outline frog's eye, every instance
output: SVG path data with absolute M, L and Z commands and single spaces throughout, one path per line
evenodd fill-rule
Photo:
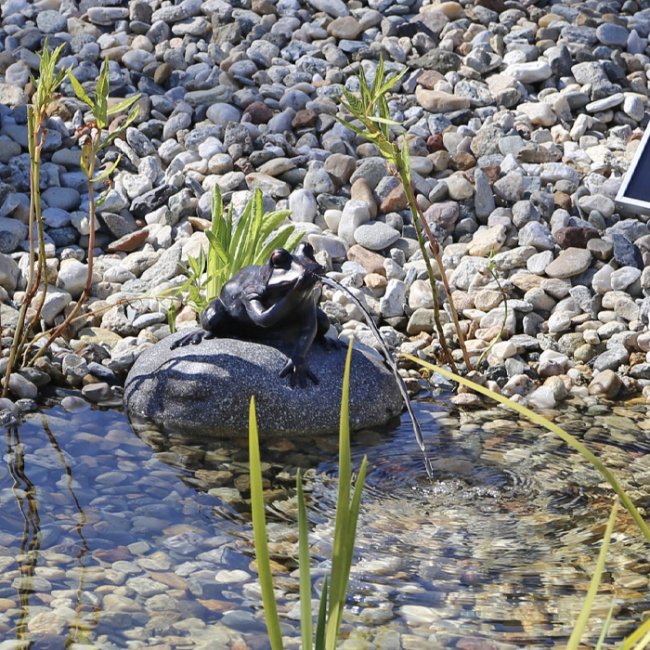
M 289 269 L 291 265 L 292 257 L 290 253 L 284 249 L 277 249 L 272 253 L 270 261 L 272 266 L 276 268 L 280 268 Z

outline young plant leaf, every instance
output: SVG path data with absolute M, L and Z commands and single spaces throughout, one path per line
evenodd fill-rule
M 127 109 L 135 103 L 141 96 L 140 92 L 137 94 L 122 101 L 110 107 L 107 111 L 107 115 L 110 116 L 117 114 Z
M 282 650 L 283 646 L 279 619 L 273 587 L 272 575 L 267 540 L 265 510 L 265 506 L 263 494 L 262 473 L 259 446 L 259 440 L 254 395 L 250 400 L 249 415 L 249 451 L 251 503 L 255 551 L 267 630 L 272 650 Z
M 641 650 L 647 646 L 648 644 L 650 632 L 650 617 L 630 635 L 625 640 L 622 647 L 623 650 Z
M 302 647 L 306 649 L 312 648 L 313 640 L 311 602 L 311 575 L 310 566 L 308 521 L 304 497 L 300 470 L 298 470 L 296 478 L 296 491 L 298 507 L 299 551 L 299 571 L 301 616 L 301 627 Z
M 118 154 L 116 160 L 106 169 L 98 175 L 89 180 L 93 183 L 96 183 L 104 180 L 110 176 L 114 172 L 118 165 L 121 159 L 121 154 Z
M 327 609 L 328 597 L 328 577 L 325 576 L 323 583 L 320 601 L 315 638 L 314 650 L 325 650 L 326 636 Z
M 68 71 L 67 74 L 77 98 L 86 104 L 91 110 L 94 108 L 94 104 L 92 100 L 86 92 L 80 82 L 76 78 L 72 72 L 73 71 Z

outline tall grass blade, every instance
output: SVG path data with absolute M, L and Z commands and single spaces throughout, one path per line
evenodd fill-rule
M 344 570 L 345 582 L 343 592 L 346 593 L 347 591 L 356 535 L 357 523 L 359 514 L 362 491 L 364 486 L 367 469 L 367 457 L 364 456 L 361 466 L 357 475 L 354 492 L 350 506 L 345 549 L 345 563 Z M 344 603 L 341 603 L 341 615 L 342 609 Z
M 613 614 L 615 603 L 612 599 L 612 603 L 609 609 L 605 620 L 603 623 L 602 630 L 594 650 L 603 650 L 604 645 L 611 621 Z
M 405 353 L 404 357 L 421 366 L 427 368 L 511 408 L 530 421 L 554 433 L 591 463 L 610 485 L 632 517 L 645 538 L 650 542 L 650 529 L 613 473 L 605 466 L 601 460 L 573 436 L 546 418 L 523 406 L 487 388 L 429 362 Z
M 346 357 L 341 402 L 339 440 L 339 471 L 337 505 L 335 526 L 330 594 L 329 614 L 331 618 L 334 609 L 340 598 L 341 578 L 339 571 L 340 567 L 335 564 L 334 558 L 339 557 L 342 549 L 344 528 L 348 513 L 350 499 L 351 467 L 349 432 L 349 376 L 352 346 L 351 338 Z
M 634 650 L 645 650 L 650 644 L 650 631 L 648 631 L 645 635 L 634 648 Z
M 350 442 L 349 405 L 350 370 L 352 351 L 352 338 L 347 351 L 342 389 L 340 420 L 339 449 L 339 479 L 333 548 L 332 556 L 331 578 L 326 639 L 326 648 L 333 650 L 335 646 L 345 600 L 348 577 L 346 573 L 347 559 L 347 543 L 350 520 L 351 461 Z
M 296 489 L 298 508 L 299 550 L 299 572 L 301 615 L 301 628 L 302 648 L 307 649 L 312 648 L 313 638 L 311 604 L 311 580 L 309 546 L 309 539 L 308 522 L 300 470 L 298 470 L 296 478 Z
M 251 503 L 254 537 L 255 551 L 267 630 L 272 650 L 282 650 L 283 646 L 279 620 L 273 587 L 271 568 L 267 540 L 265 512 L 265 505 L 263 496 L 262 477 L 258 430 L 256 417 L 255 400 L 254 395 L 250 400 L 249 415 L 249 450 Z
M 618 511 L 618 499 L 615 499 L 607 525 L 603 540 L 589 588 L 582 607 L 581 611 L 575 624 L 567 646 L 567 650 L 577 650 L 580 644 L 580 639 L 588 623 L 589 618 L 594 601 L 599 589 L 605 565 L 605 561 Z
M 315 650 L 325 650 L 325 639 L 327 615 L 328 589 L 328 577 L 325 576 L 323 584 L 319 608 L 314 646 Z
M 630 635 L 625 640 L 622 646 L 623 650 L 635 650 L 639 648 L 645 647 L 639 644 L 645 639 L 647 639 L 650 632 L 650 617 Z

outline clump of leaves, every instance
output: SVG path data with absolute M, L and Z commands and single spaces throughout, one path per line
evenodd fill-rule
M 387 98 L 389 93 L 406 73 L 407 67 L 386 79 L 383 57 L 378 63 L 372 86 L 368 83 L 362 66 L 359 67 L 359 92 L 356 94 L 344 89 L 340 105 L 351 114 L 356 122 L 336 117 L 343 125 L 376 145 L 387 162 L 399 178 L 404 189 L 411 214 L 422 256 L 425 262 L 434 302 L 434 321 L 444 356 L 454 370 L 457 370 L 442 326 L 436 283 L 424 236 L 426 234 L 430 250 L 437 264 L 447 295 L 447 300 L 454 324 L 457 338 L 468 371 L 472 367 L 455 307 L 450 286 L 448 282 L 440 248 L 417 202 L 411 179 L 410 157 L 407 137 L 402 137 L 401 146 L 391 132 L 391 128 L 401 126 L 391 118 Z
M 188 261 L 188 280 L 175 292 L 187 294 L 186 301 L 197 313 L 201 312 L 214 298 L 218 297 L 224 284 L 241 269 L 250 265 L 261 265 L 269 258 L 272 251 L 278 247 L 293 251 L 304 235 L 290 224 L 280 228 L 291 213 L 287 210 L 277 210 L 265 213 L 263 205 L 263 196 L 261 190 L 256 189 L 238 219 L 234 217 L 232 203 L 225 212 L 220 188 L 215 184 L 212 194 L 211 216 L 212 220 L 210 228 L 205 231 L 208 241 L 207 253 L 202 250 L 198 256 L 189 256 Z
M 367 460 L 363 458 L 354 487 L 352 481 L 349 416 L 349 394 L 352 342 L 350 342 L 345 365 L 341 403 L 339 438 L 339 478 L 331 570 L 323 583 L 315 632 L 313 628 L 311 604 L 312 587 L 311 580 L 308 532 L 308 520 L 300 471 L 297 475 L 299 550 L 299 571 L 302 649 L 334 650 L 338 638 L 347 591 L 354 547 L 361 496 L 366 474 Z M 259 441 L 254 398 L 251 398 L 249 419 L 249 438 L 251 503 L 256 556 L 267 629 L 272 650 L 281 650 L 283 646 L 280 624 L 274 593 L 267 539 Z

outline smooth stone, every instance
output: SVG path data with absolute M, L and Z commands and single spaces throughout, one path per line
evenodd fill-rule
M 596 395 L 605 397 L 608 399 L 612 399 L 617 396 L 622 386 L 622 381 L 615 371 L 610 369 L 606 369 L 594 374 L 593 378 L 589 385 L 588 389 L 589 395 Z
M 4 217 L 0 217 L 0 253 L 12 253 L 17 249 L 20 242 L 28 237 L 28 229 L 26 225 L 15 219 Z
M 596 36 L 601 43 L 607 46 L 618 47 L 624 47 L 627 43 L 629 33 L 627 29 L 621 25 L 604 21 L 596 30 Z
M 354 232 L 354 238 L 356 243 L 370 250 L 379 251 L 386 249 L 397 241 L 400 237 L 400 233 L 394 228 L 382 222 L 375 222 L 359 226 Z
M 287 360 L 285 354 L 275 347 L 256 342 L 227 339 L 204 340 L 199 346 L 188 346 L 172 350 L 169 345 L 182 336 L 184 332 L 178 332 L 146 350 L 138 357 L 127 378 L 125 386 L 125 402 L 131 414 L 152 420 L 163 426 L 217 436 L 247 436 L 250 396 L 256 396 L 258 424 L 264 435 L 287 433 L 313 435 L 337 432 L 339 425 L 340 398 L 345 355 L 345 349 L 328 350 L 316 343 L 309 352 L 308 362 L 321 383 L 292 389 L 287 378 L 278 377 Z M 355 429 L 379 426 L 401 412 L 403 404 L 397 385 L 391 373 L 378 362 L 356 349 L 353 353 L 350 388 L 350 405 L 351 427 Z
M 548 79 L 553 74 L 550 66 L 546 61 L 540 60 L 514 64 L 507 67 L 504 73 L 523 83 L 534 83 Z
M 568 248 L 560 252 L 562 253 L 547 267 L 546 273 L 549 277 L 562 279 L 576 276 L 582 273 L 588 269 L 592 258 L 591 254 L 587 249 L 573 248 Z
M 418 87 L 415 93 L 417 101 L 422 108 L 433 113 L 441 113 L 466 109 L 470 107 L 470 99 L 466 97 L 460 97 L 443 91 L 429 90 Z

